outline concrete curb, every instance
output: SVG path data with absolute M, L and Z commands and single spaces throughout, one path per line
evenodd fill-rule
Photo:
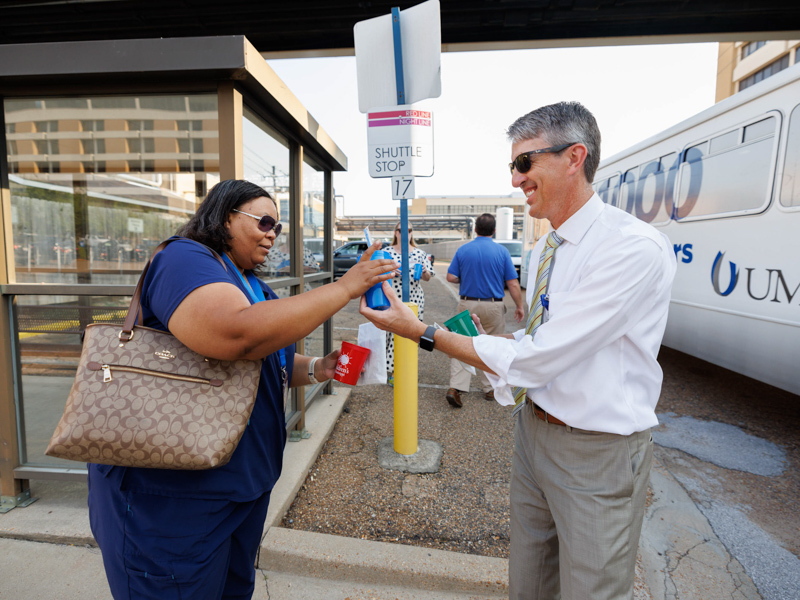
M 258 567 L 263 570 L 320 580 L 348 581 L 368 585 L 411 587 L 422 590 L 479 594 L 483 597 L 507 597 L 508 560 L 489 558 L 410 546 L 356 539 L 324 534 L 280 528 L 280 524 L 330 435 L 352 389 L 337 387 L 334 395 L 318 397 L 306 414 L 306 429 L 312 432 L 311 438 L 295 443 L 287 443 L 282 475 L 272 494 L 260 551 Z
M 508 597 L 508 560 L 483 557 L 404 545 L 348 538 L 304 531 L 272 528 L 262 543 L 259 567 L 300 576 L 337 581 L 358 582 L 365 585 L 398 586 L 428 591 L 457 592 L 467 594 L 479 594 L 483 597 Z

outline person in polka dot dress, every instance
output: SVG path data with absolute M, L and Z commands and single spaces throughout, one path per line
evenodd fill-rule
M 416 247 L 413 237 L 413 230 L 409 226 L 409 268 L 411 275 L 409 279 L 409 302 L 417 304 L 419 318 L 422 322 L 424 315 L 424 293 L 421 282 L 430 280 L 435 274 L 434 270 L 427 253 Z M 401 223 L 396 223 L 392 245 L 383 248 L 383 252 L 388 252 L 391 258 L 395 260 L 398 264 L 402 264 L 401 232 Z M 393 386 L 394 356 L 394 334 L 387 334 L 386 351 L 386 365 L 388 381 Z M 398 270 L 395 277 L 390 280 L 397 296 L 402 299 L 402 278 Z M 421 280 L 416 281 L 413 277 L 414 264 L 423 264 Z

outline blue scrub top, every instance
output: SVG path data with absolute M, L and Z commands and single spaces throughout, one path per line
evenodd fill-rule
M 88 465 L 103 477 L 113 473 L 121 482 L 121 489 L 177 497 L 224 499 L 242 502 L 250 501 L 271 490 L 280 475 L 286 434 L 279 352 L 275 352 L 264 359 L 254 408 L 249 423 L 229 463 L 216 469 L 190 471 L 113 467 L 105 465 Z M 142 300 L 142 313 L 145 326 L 164 331 L 174 311 L 187 295 L 199 287 L 216 282 L 231 283 L 239 288 L 252 304 L 251 296 L 244 287 L 238 274 L 226 269 L 203 244 L 181 238 L 171 243 L 154 258 L 143 283 Z M 285 349 L 288 377 L 291 381 L 295 349 L 294 343 Z M 259 281 L 268 302 L 278 296 L 264 283 Z M 276 314 L 272 325 L 280 327 L 280 317 Z
M 503 246 L 495 242 L 492 238 L 480 236 L 470 242 L 458 248 L 448 268 L 448 273 L 460 278 L 459 291 L 461 295 L 478 298 L 503 298 L 505 281 L 517 279 L 517 273 L 508 250 Z

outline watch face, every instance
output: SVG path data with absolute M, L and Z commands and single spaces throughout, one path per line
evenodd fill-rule
M 435 332 L 435 327 L 429 326 L 421 337 L 419 346 L 424 350 L 431 351 L 434 349 L 434 341 L 433 337 Z

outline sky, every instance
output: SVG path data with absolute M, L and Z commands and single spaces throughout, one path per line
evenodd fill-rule
M 520 192 L 512 187 L 507 165 L 512 158 L 505 132 L 512 121 L 538 107 L 563 100 L 580 101 L 596 116 L 602 137 L 601 159 L 605 159 L 713 105 L 715 96 L 718 43 L 655 45 L 441 53 L 442 95 L 419 103 L 415 107 L 433 112 L 434 134 L 434 176 L 426 178 L 416 177 L 416 196 L 507 195 Z M 390 179 L 372 179 L 368 172 L 366 115 L 359 112 L 355 57 L 268 60 L 273 69 L 348 158 L 348 172 L 334 172 L 334 194 L 343 196 L 344 215 L 355 216 L 397 214 L 399 202 L 392 200 Z

